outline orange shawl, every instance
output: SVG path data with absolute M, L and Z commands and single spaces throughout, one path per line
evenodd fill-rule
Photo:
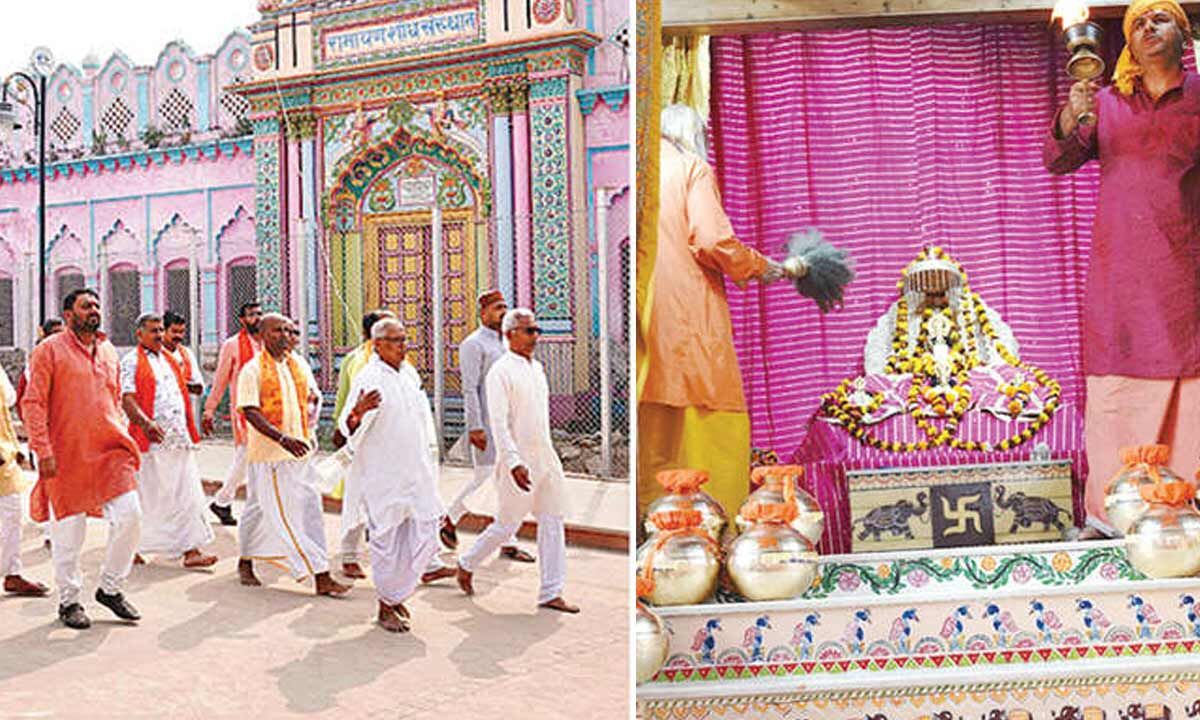
M 137 348 L 138 355 L 135 373 L 135 399 L 139 407 L 147 417 L 154 419 L 154 403 L 157 390 L 156 379 L 143 346 L 139 344 Z M 187 391 L 185 376 L 170 353 L 165 348 L 159 352 L 167 362 L 174 374 L 183 399 L 189 434 L 194 443 L 199 442 L 199 435 L 196 428 L 190 398 Z M 129 432 L 142 452 L 148 452 L 150 444 L 149 440 L 141 428 L 131 422 L 129 426 Z M 187 360 L 186 349 L 183 349 L 185 361 Z M 190 379 L 190 361 L 189 364 L 188 377 Z
M 264 416 L 276 429 L 283 430 L 283 406 L 282 387 L 274 359 L 269 353 L 265 353 L 265 357 L 260 360 L 261 373 L 260 380 L 260 405 Z M 297 404 L 300 414 L 304 440 L 308 439 L 307 401 L 308 393 L 307 379 L 293 355 L 289 351 L 286 355 L 286 362 L 295 386 Z
M 235 386 L 237 377 L 241 369 L 252 360 L 256 356 L 255 346 L 249 332 L 243 327 L 238 334 L 238 356 L 236 369 L 233 376 Z M 245 420 L 242 414 L 231 408 L 231 422 L 237 424 L 244 436 L 245 426 Z

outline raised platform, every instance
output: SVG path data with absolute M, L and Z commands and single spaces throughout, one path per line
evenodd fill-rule
M 1185 703 L 1200 699 L 1200 579 L 1149 580 L 1128 565 L 1120 541 L 1084 543 L 1055 543 L 833 556 L 823 557 L 818 581 L 802 600 L 778 602 L 736 602 L 655 609 L 670 627 L 672 644 L 667 664 L 653 680 L 637 688 L 642 710 L 651 717 L 703 717 L 719 706 L 721 717 L 793 717 L 822 703 L 844 712 L 820 717 L 862 717 L 864 709 L 906 708 L 898 717 L 913 718 L 917 708 L 952 710 L 955 717 L 981 716 L 992 710 L 1054 711 L 1056 719 L 1072 693 L 1081 698 L 1103 692 L 1122 709 L 1145 698 L 1116 692 L 1116 687 L 1139 686 L 1148 698 L 1157 682 L 1171 685 L 1158 701 L 1182 714 Z M 1117 705 L 1087 701 L 1077 706 L 1114 710 Z

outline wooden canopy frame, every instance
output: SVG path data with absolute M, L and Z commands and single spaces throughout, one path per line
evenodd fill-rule
M 709 34 L 720 35 L 777 31 L 942 23 L 968 20 L 1001 23 L 1024 22 L 1049 22 L 1055 0 L 707 0 L 701 3 L 690 0 L 662 0 L 662 28 L 665 35 Z M 1093 18 L 1122 17 L 1129 2 L 1123 0 L 1090 0 L 1088 4 Z M 1184 2 L 1183 8 L 1191 17 L 1200 14 L 1200 2 Z

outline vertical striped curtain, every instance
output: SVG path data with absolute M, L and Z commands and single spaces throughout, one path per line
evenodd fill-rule
M 1062 383 L 1064 407 L 1042 436 L 1058 457 L 1072 457 L 1081 480 L 1083 383 L 1080 347 L 1081 307 L 1098 176 L 1094 163 L 1067 177 L 1052 176 L 1042 167 L 1041 152 L 1056 109 L 1065 101 L 1070 85 L 1061 40 L 1043 24 L 995 25 L 950 24 L 933 26 L 821 31 L 713 38 L 712 43 L 712 160 L 719 175 L 726 209 L 741 240 L 778 259 L 788 233 L 818 227 L 832 243 L 849 248 L 858 262 L 858 279 L 848 288 L 845 309 L 825 316 L 787 285 L 728 287 L 735 334 L 752 419 L 754 446 L 805 462 L 840 452 L 839 460 L 853 468 L 964 462 L 933 451 L 914 458 L 875 452 L 851 442 L 833 449 L 827 429 L 811 422 L 822 394 L 862 369 L 862 351 L 869 330 L 897 296 L 899 273 L 924 245 L 941 245 L 965 266 L 973 288 L 1011 325 L 1023 356 Z M 1029 446 L 1019 452 L 967 458 L 976 462 L 1025 458 Z M 1108 23 L 1109 42 L 1120 48 L 1120 27 Z

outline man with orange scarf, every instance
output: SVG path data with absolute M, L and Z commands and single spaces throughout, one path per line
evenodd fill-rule
M 30 516 L 37 522 L 51 521 L 52 555 L 59 596 L 59 618 L 70 628 L 86 629 L 91 626 L 81 602 L 83 579 L 78 565 L 89 515 L 104 518 L 111 526 L 95 599 L 126 621 L 136 621 L 141 617 L 120 591 L 130 572 L 140 535 L 142 513 L 136 489 L 136 475 L 140 460 L 139 449 L 127 430 L 127 421 L 120 409 L 118 359 L 114 347 L 99 330 L 101 318 L 99 296 L 93 289 L 84 288 L 70 292 L 62 302 L 67 329 L 38 344 L 30 355 L 30 381 L 21 405 L 30 447 L 37 457 L 39 478 L 30 497 Z
M 138 319 L 136 334 L 138 345 L 121 359 L 122 406 L 130 420 L 129 430 L 142 453 L 142 464 L 138 474 L 138 496 L 144 513 L 138 553 L 182 557 L 183 566 L 189 568 L 210 567 L 218 561 L 215 556 L 202 553 L 199 547 L 213 541 L 213 532 L 204 516 L 204 498 L 196 455 L 199 438 L 187 383 L 192 368 L 181 364 L 164 348 L 164 320 L 156 314 L 145 314 Z M 143 561 L 138 555 L 134 563 Z
M 1190 36 L 1189 19 L 1175 0 L 1134 0 L 1125 13 L 1123 27 L 1126 43 L 1109 88 L 1081 81 L 1071 88 L 1069 101 L 1058 113 L 1044 145 L 1044 164 L 1053 173 L 1071 173 L 1093 158 L 1100 164 L 1099 191 L 1083 309 L 1083 368 L 1087 379 L 1086 434 L 1089 472 L 1084 496 L 1089 528 L 1084 536 L 1115 535 L 1104 511 L 1105 489 L 1121 465 L 1118 447 L 1158 443 L 1170 446 L 1173 456 L 1185 464 L 1200 456 L 1200 274 L 1200 76 L 1183 65 L 1183 50 Z
M 260 320 L 263 351 L 244 366 L 237 380 L 237 407 L 248 425 L 246 447 L 247 499 L 239 529 L 239 579 L 244 586 L 261 586 L 253 570 L 253 559 L 284 561 L 296 580 L 314 577 L 317 595 L 344 596 L 351 588 L 331 579 L 323 522 L 321 497 L 314 485 L 308 460 L 316 446 L 316 436 L 307 412 L 312 386 L 304 360 L 291 351 L 288 319 L 272 312 Z
M 262 312 L 260 304 L 256 301 L 243 304 L 239 310 L 239 321 L 242 327 L 237 334 L 228 338 L 221 346 L 217 369 L 214 375 L 212 389 L 205 403 L 202 423 L 205 434 L 211 434 L 217 408 L 228 387 L 230 396 L 229 409 L 235 444 L 234 461 L 222 486 L 215 496 L 210 508 L 225 526 L 233 526 L 237 524 L 231 512 L 231 505 L 238 489 L 246 478 L 246 454 L 247 432 L 245 421 L 236 410 L 237 406 L 238 373 L 260 352 L 259 327 Z

